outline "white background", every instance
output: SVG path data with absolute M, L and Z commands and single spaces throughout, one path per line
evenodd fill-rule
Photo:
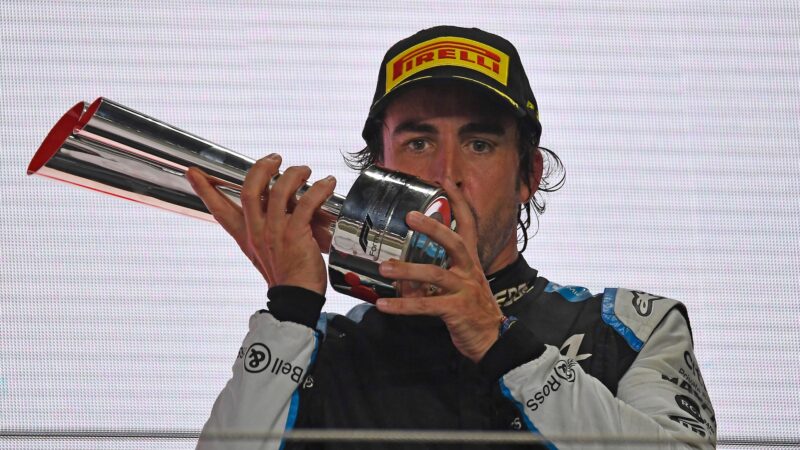
M 800 436 L 800 307 L 798 303 L 800 212 L 800 9 L 794 1 L 648 2 L 497 2 L 468 7 L 462 1 L 398 3 L 188 2 L 5 2 L 0 10 L 0 430 L 199 431 L 228 376 L 251 313 L 265 305 L 265 284 L 219 227 L 24 174 L 29 160 L 52 125 L 75 102 L 105 96 L 254 158 L 278 150 L 289 164 L 310 164 L 317 178 L 333 173 L 345 194 L 356 175 L 345 168 L 340 153 L 361 149 L 360 131 L 373 94 L 379 63 L 388 46 L 420 29 L 442 23 L 478 27 L 503 35 L 518 46 L 542 112 L 543 144 L 559 153 L 567 168 L 567 186 L 548 198 L 548 208 L 525 256 L 541 274 L 558 283 L 583 285 L 596 292 L 607 286 L 635 288 L 683 300 L 691 315 L 697 353 L 717 414 L 720 439 L 788 439 Z M 193 440 L 0 440 L 0 447 L 192 448 Z M 331 293 L 325 309 L 343 313 L 355 302 Z

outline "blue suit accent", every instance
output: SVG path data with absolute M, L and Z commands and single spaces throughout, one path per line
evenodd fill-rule
M 299 392 L 303 385 L 304 379 L 301 379 L 292 395 L 290 406 L 285 427 L 285 431 L 288 431 L 294 428 L 297 419 L 300 399 L 300 395 Z M 319 338 L 320 334 L 318 331 L 315 335 L 315 342 L 313 351 L 310 359 L 309 368 L 312 367 L 316 359 L 319 348 Z M 282 440 L 279 450 L 283 450 L 287 442 Z
M 602 318 L 604 322 L 616 330 L 625 340 L 634 351 L 639 352 L 643 345 L 643 341 L 637 337 L 633 331 L 619 320 L 615 313 L 615 301 L 617 293 L 617 288 L 609 288 L 604 290 L 602 306 Z
M 592 297 L 591 293 L 587 288 L 579 286 L 562 286 L 552 282 L 549 282 L 544 291 L 548 293 L 556 293 L 562 296 L 566 300 L 573 303 L 585 301 Z

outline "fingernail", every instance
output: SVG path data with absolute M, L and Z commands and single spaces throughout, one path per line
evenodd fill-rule
M 272 160 L 276 160 L 280 159 L 280 155 L 276 153 L 273 153 L 269 155 L 265 158 Z
M 324 178 L 324 180 L 325 182 L 330 183 L 335 181 L 335 177 L 331 175 L 330 175 Z
M 385 262 L 381 263 L 380 268 L 383 273 L 388 274 L 395 272 L 396 268 L 395 264 L 391 262 L 386 261 L 388 262 Z
M 409 213 L 407 217 L 407 221 L 411 224 L 417 224 L 421 223 L 422 219 L 422 215 L 421 213 L 416 211 L 413 211 Z
M 388 300 L 387 300 L 383 298 L 379 298 L 376 302 L 376 306 L 381 307 L 385 307 L 389 305 Z

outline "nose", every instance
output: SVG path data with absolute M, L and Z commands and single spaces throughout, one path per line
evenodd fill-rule
M 433 181 L 441 186 L 446 178 L 451 179 L 460 188 L 463 181 L 463 171 L 462 173 L 463 158 L 460 152 L 460 142 L 456 139 L 447 139 L 440 142 L 436 160 L 436 167 L 432 169 Z

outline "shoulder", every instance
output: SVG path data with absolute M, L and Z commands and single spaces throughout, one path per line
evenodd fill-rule
M 600 295 L 601 301 L 601 316 L 603 321 L 621 335 L 632 349 L 638 352 L 648 340 L 655 329 L 659 326 L 670 311 L 677 309 L 684 317 L 688 325 L 688 318 L 684 305 L 676 300 L 640 291 L 621 288 L 608 288 Z
M 619 334 L 634 351 L 639 352 L 657 327 L 662 323 L 669 312 L 677 309 L 689 324 L 688 316 L 682 303 L 673 299 L 640 291 L 621 288 L 606 288 L 602 293 L 592 294 L 587 288 L 571 285 L 561 285 L 548 281 L 542 290 L 544 294 L 542 300 L 551 313 L 564 316 L 579 315 L 586 321 L 600 320 Z

